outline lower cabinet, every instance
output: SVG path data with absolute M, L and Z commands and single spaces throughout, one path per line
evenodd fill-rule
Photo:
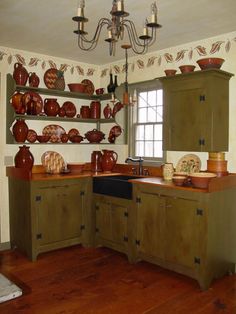
M 127 253 L 128 244 L 128 216 L 129 208 L 132 202 L 131 200 L 124 199 L 96 194 L 93 194 L 93 207 L 95 215 L 95 245 L 99 246 L 100 245 L 112 248 L 121 252 Z
M 233 206 L 235 200 L 234 191 L 220 191 L 213 193 L 204 193 L 191 191 L 167 189 L 145 184 L 134 184 L 134 200 L 135 204 L 129 213 L 132 218 L 133 240 L 131 239 L 130 260 L 134 262 L 141 260 L 145 260 L 196 279 L 203 290 L 208 288 L 213 279 L 222 276 L 228 272 L 234 272 L 235 262 L 234 246 L 232 236 L 234 237 L 235 233 L 232 218 L 235 217 Z
M 11 245 L 25 251 L 31 260 L 35 260 L 38 254 L 47 251 L 72 245 L 81 243 L 85 245 L 89 244 L 91 231 L 89 230 L 91 193 L 90 188 L 90 178 L 40 181 L 26 181 L 9 178 L 10 208 L 10 233 Z

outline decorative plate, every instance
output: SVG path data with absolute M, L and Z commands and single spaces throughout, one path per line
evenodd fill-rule
M 51 68 L 47 70 L 44 75 L 44 82 L 47 88 L 51 89 L 55 89 L 55 83 L 58 77 L 58 70 L 54 68 Z
M 34 143 L 35 142 L 37 138 L 37 134 L 34 130 L 30 129 L 29 128 L 27 135 L 27 141 L 31 143 Z
M 75 136 L 80 135 L 79 131 L 75 128 L 71 128 L 73 129 L 70 129 L 68 133 L 69 139 L 70 139 Z
M 76 109 L 75 105 L 71 102 L 70 101 L 66 101 L 62 106 L 63 109 L 65 110 L 66 116 L 71 118 L 75 116 L 76 114 Z
M 58 125 L 49 125 L 45 126 L 42 132 L 43 135 L 50 135 L 50 140 L 48 141 L 54 143 L 61 142 L 61 135 L 66 133 L 64 128 Z
M 23 96 L 22 97 L 22 101 L 25 107 L 27 108 L 27 105 L 28 103 L 31 99 L 32 98 L 35 103 L 36 101 L 36 111 L 37 115 L 41 114 L 42 113 L 43 105 L 43 101 L 41 97 L 38 93 L 31 91 L 29 92 L 25 92 Z
M 184 155 L 178 162 L 176 168 L 176 172 L 184 172 L 189 174 L 190 173 L 199 172 L 201 167 L 201 161 L 199 157 L 197 155 L 193 154 L 186 154 L 188 155 Z
M 85 79 L 80 82 L 87 85 L 85 89 L 84 93 L 86 93 L 90 95 L 91 95 L 93 94 L 95 89 L 93 84 L 92 81 L 89 80 L 89 79 Z
M 60 173 L 66 168 L 66 164 L 62 156 L 58 153 L 54 151 L 46 151 L 41 157 L 41 161 L 43 166 L 46 168 L 46 172 L 53 174 Z

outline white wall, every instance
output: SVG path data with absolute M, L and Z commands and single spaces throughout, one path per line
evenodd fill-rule
M 44 87 L 43 75 L 50 66 L 50 59 L 56 65 L 58 69 L 62 66 L 66 68 L 65 75 L 66 83 L 79 82 L 85 78 L 92 80 L 96 88 L 101 87 L 107 87 L 109 79 L 108 75 L 111 68 L 118 76 L 118 83 L 124 82 L 124 73 L 122 70 L 124 64 L 124 60 L 112 64 L 108 64 L 100 67 L 58 58 L 4 47 L 0 47 L 0 70 L 1 78 L 0 101 L 0 130 L 1 134 L 0 139 L 0 169 L 1 179 L 0 186 L 1 190 L 0 199 L 0 217 L 1 221 L 0 230 L 0 242 L 5 242 L 9 241 L 9 219 L 8 194 L 7 179 L 5 175 L 5 171 L 4 156 L 11 156 L 13 158 L 18 150 L 18 145 L 7 145 L 5 140 L 6 134 L 6 85 L 5 78 L 7 73 L 13 73 L 13 66 L 19 56 L 23 57 L 26 63 L 26 67 L 29 72 L 36 72 L 39 76 L 41 80 L 40 86 Z M 129 59 L 129 71 L 128 80 L 130 83 L 158 78 L 164 75 L 164 70 L 172 68 L 178 69 L 179 66 L 185 64 L 194 64 L 198 68 L 196 60 L 209 56 L 216 57 L 220 57 L 225 59 L 222 69 L 236 75 L 236 31 L 231 33 L 220 35 L 216 37 L 162 50 L 142 56 L 137 56 Z M 104 145 L 85 145 L 81 146 L 73 145 L 31 145 L 30 149 L 35 158 L 35 164 L 41 164 L 40 158 L 43 152 L 47 150 L 55 150 L 62 154 L 67 162 L 80 162 L 89 161 L 92 150 L 108 148 Z M 229 142 L 229 151 L 226 155 L 228 162 L 228 170 L 232 172 L 236 172 L 236 136 L 236 76 L 230 79 L 230 104 L 229 131 L 230 135 Z M 118 140 L 117 145 L 111 145 L 108 149 L 113 149 L 119 154 L 119 162 L 123 163 L 128 153 L 128 149 L 126 145 L 121 145 Z M 167 152 L 167 160 L 176 164 L 179 158 L 185 154 L 185 152 Z M 195 153 L 201 158 L 202 164 L 202 169 L 206 169 L 206 161 L 208 157 L 208 153 Z M 85 129 L 89 130 L 93 128 L 91 125 L 75 125 L 83 133 Z M 37 127 L 39 131 L 46 125 L 42 122 L 43 126 L 39 123 Z M 67 131 L 73 126 L 71 125 L 63 124 Z M 35 127 L 35 123 L 30 122 L 29 126 Z M 81 104 L 80 100 L 76 105 L 78 108 Z M 59 99 L 61 105 L 65 100 Z M 106 125 L 105 132 L 110 128 Z M 76 102 L 73 98 L 71 101 Z

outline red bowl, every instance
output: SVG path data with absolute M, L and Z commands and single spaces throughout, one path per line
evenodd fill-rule
M 168 69 L 164 71 L 167 77 L 168 76 L 174 76 L 176 74 L 177 70 L 173 69 Z
M 179 66 L 179 68 L 181 72 L 182 73 L 186 73 L 193 72 L 195 68 L 195 66 L 193 65 L 181 65 L 183 66 Z
M 71 92 L 75 92 L 84 93 L 85 91 L 86 86 L 87 88 L 87 84 L 81 83 L 71 83 L 69 84 L 68 85 L 68 86 Z
M 201 59 L 197 61 L 196 61 L 199 66 L 202 70 L 207 69 L 213 68 L 220 69 L 222 65 L 225 60 L 221 58 L 203 58 L 205 59 Z
M 51 136 L 49 135 L 37 135 L 37 139 L 40 143 L 44 143 L 48 142 Z
M 95 91 L 97 95 L 100 95 L 104 93 L 104 88 L 98 88 L 100 89 L 96 89 Z
M 79 142 L 83 141 L 84 138 L 82 136 L 78 135 L 75 135 L 69 138 L 72 143 L 81 143 Z

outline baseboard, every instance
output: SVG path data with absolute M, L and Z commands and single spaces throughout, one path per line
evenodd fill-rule
M 9 250 L 11 247 L 10 242 L 3 242 L 5 243 L 0 243 L 0 251 Z

